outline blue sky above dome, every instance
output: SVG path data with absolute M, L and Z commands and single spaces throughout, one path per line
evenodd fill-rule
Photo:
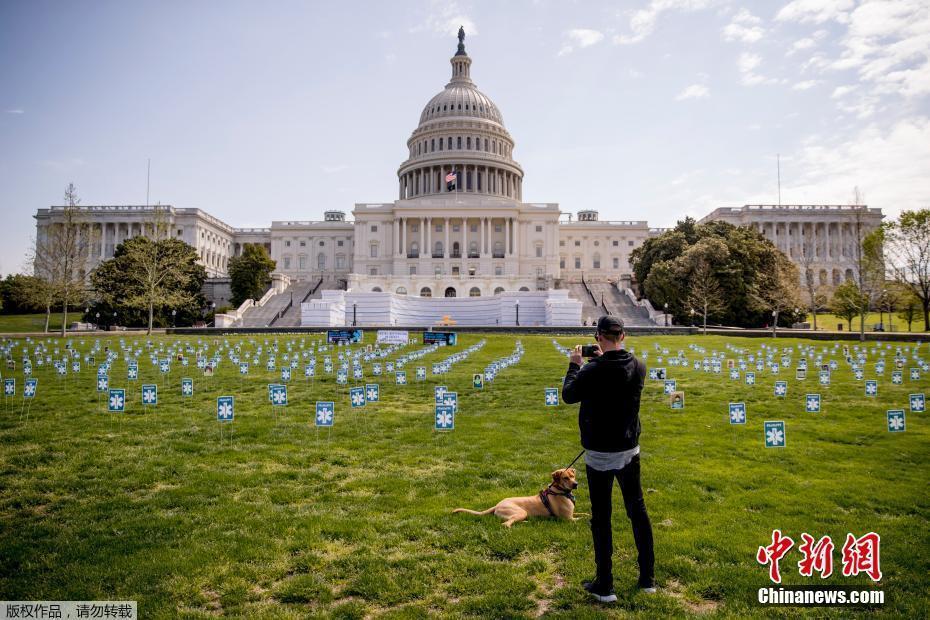
M 321 219 L 324 209 L 350 210 L 355 202 L 391 201 L 396 195 L 396 171 L 425 102 L 448 82 L 458 27 L 464 25 L 473 81 L 500 107 L 516 145 L 513 154 L 525 170 L 524 199 L 528 202 L 560 202 L 563 211 L 598 209 L 602 219 L 648 219 L 652 226 L 669 226 L 684 215 L 703 216 L 715 207 L 776 201 L 775 154 L 781 153 L 783 203 L 844 203 L 858 184 L 867 202 L 893 217 L 900 209 L 930 206 L 930 7 L 925 0 L 792 0 L 740 2 L 721 0 L 642 0 L 622 3 L 521 0 L 510 2 L 405 2 L 350 5 L 297 2 L 69 2 L 0 2 L 0 205 L 5 220 L 0 245 L 0 272 L 19 271 L 34 228 L 35 209 L 60 203 L 65 186 L 73 180 L 84 204 L 145 204 L 146 158 L 152 158 L 151 201 L 204 209 L 234 226 L 266 226 L 274 219 Z

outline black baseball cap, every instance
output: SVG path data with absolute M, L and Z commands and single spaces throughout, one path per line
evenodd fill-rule
M 603 333 L 617 335 L 623 333 L 624 327 L 623 321 L 619 317 L 612 315 L 607 315 L 600 317 L 597 323 L 597 331 Z

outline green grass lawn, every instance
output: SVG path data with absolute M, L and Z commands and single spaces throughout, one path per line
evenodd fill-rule
M 46 314 L 23 314 L 21 315 L 0 315 L 0 333 L 19 333 L 42 332 L 45 326 Z M 61 311 L 52 313 L 49 320 L 49 331 L 61 330 Z M 81 320 L 83 313 L 68 313 L 68 324 Z
M 908 332 L 908 324 L 895 314 L 873 312 L 866 315 L 865 331 L 873 331 L 874 324 L 884 323 L 885 331 Z M 824 313 L 817 313 L 817 329 L 826 330 L 836 330 L 838 325 L 842 323 L 842 331 L 850 331 L 850 325 L 847 321 L 832 314 Z M 911 324 L 910 332 L 917 333 L 925 333 L 922 313 Z M 860 329 L 860 317 L 852 319 L 852 331 L 857 333 Z M 806 321 L 813 323 L 813 315 L 808 314 Z
M 128 413 L 108 414 L 95 390 L 95 371 L 85 362 L 80 374 L 60 379 L 47 366 L 34 368 L 39 390 L 27 417 L 21 415 L 23 371 L 1 371 L 17 380 L 17 396 L 0 410 L 0 594 L 6 600 L 137 600 L 142 618 L 469 617 L 675 617 L 709 612 L 727 617 L 848 615 L 853 608 L 762 607 L 755 601 L 758 588 L 772 585 L 755 555 L 777 528 L 796 542 L 781 563 L 783 583 L 874 586 L 867 576 L 843 577 L 841 551 L 846 534 L 880 533 L 885 605 L 869 611 L 879 617 L 928 617 L 930 557 L 930 413 L 907 413 L 906 433 L 888 433 L 885 410 L 908 407 L 908 393 L 930 391 L 926 374 L 902 385 L 891 385 L 891 345 L 885 374 L 876 376 L 871 352 L 864 378 L 879 381 L 879 395 L 869 399 L 838 351 L 823 355 L 840 363 L 829 387 L 819 387 L 815 371 L 799 382 L 791 370 L 757 372 L 757 385 L 690 367 L 702 355 L 688 348 L 689 342 L 732 357 L 757 353 L 762 344 L 793 348 L 792 367 L 802 340 L 707 337 L 633 337 L 627 345 L 648 353 L 648 367 L 665 367 L 687 396 L 684 411 L 669 410 L 661 381 L 647 381 L 642 404 L 642 473 L 655 540 L 658 595 L 637 592 L 635 554 L 630 528 L 615 488 L 615 577 L 619 602 L 612 607 L 592 603 L 579 586 L 594 573 L 588 523 L 536 519 L 504 529 L 497 518 L 449 514 L 454 507 L 487 508 L 506 496 L 534 494 L 548 483 L 549 473 L 578 454 L 577 406 L 544 407 L 544 388 L 559 386 L 567 363 L 546 336 L 520 336 L 527 353 L 482 390 L 472 389 L 471 375 L 514 350 L 515 336 L 496 335 L 448 375 L 415 382 L 414 370 L 478 342 L 481 336 L 465 334 L 456 348 L 442 349 L 406 366 L 410 386 L 396 386 L 387 377 L 373 378 L 368 364 L 365 381 L 381 383 L 381 402 L 351 411 L 345 389 L 322 371 L 323 354 L 317 353 L 319 377 L 309 384 L 299 368 L 289 386 L 289 406 L 274 416 L 266 389 L 280 374 L 253 367 L 245 379 L 226 357 L 212 379 L 176 363 L 167 377 L 149 362 L 144 337 L 124 337 L 142 350 L 139 381 L 128 382 L 123 357 L 113 363 L 110 387 L 129 389 Z M 798 574 L 800 533 L 833 537 L 834 575 L 825 580 Z M 251 352 L 257 342 L 309 344 L 318 337 L 281 335 L 250 338 L 155 337 L 153 343 L 213 346 L 227 341 Z M 440 384 L 459 393 L 459 412 L 452 432 L 433 431 L 433 386 Z M 336 401 L 335 425 L 331 432 L 313 428 L 314 401 Z M 764 448 L 763 421 L 784 420 L 787 447 Z M 216 396 L 235 395 L 236 415 L 221 441 Z M 144 411 L 139 403 L 142 383 L 158 383 L 159 404 Z M 657 360 L 655 345 L 686 353 L 687 368 Z M 728 401 L 746 402 L 746 426 L 728 424 Z M 804 413 L 806 392 L 822 393 L 823 413 Z M 579 470 L 578 511 L 590 512 L 583 467 Z M 181 377 L 194 377 L 194 398 L 180 396 Z M 771 397 L 776 378 L 789 381 L 786 399 Z M 75 345 L 85 352 L 93 338 L 75 338 Z M 101 340 L 118 349 L 119 336 Z M 586 339 L 558 338 L 566 346 Z M 23 340 L 13 358 L 21 360 Z

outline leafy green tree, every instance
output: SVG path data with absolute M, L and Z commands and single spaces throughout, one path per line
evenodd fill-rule
M 3 306 L 3 313 L 8 314 L 28 314 L 41 312 L 45 310 L 43 306 L 37 303 L 33 291 L 41 284 L 36 277 L 22 274 L 9 274 L 0 283 L 0 302 Z
M 903 211 L 897 221 L 886 224 L 884 228 L 884 253 L 887 271 L 891 277 L 909 291 L 920 303 L 926 331 L 930 329 L 930 209 L 921 209 L 916 211 Z
M 228 265 L 228 271 L 231 281 L 231 300 L 234 306 L 238 307 L 248 299 L 260 299 L 272 284 L 270 275 L 277 265 L 270 257 L 263 245 L 246 244 L 241 255 L 230 259 Z
M 631 254 L 632 267 L 644 294 L 658 307 L 668 303 L 670 313 L 682 324 L 690 320 L 692 307 L 696 310 L 694 294 L 694 268 L 698 266 L 706 294 L 711 298 L 718 297 L 722 302 L 713 309 L 708 304 L 708 315 L 718 317 L 721 324 L 752 327 L 771 323 L 772 304 L 760 302 L 760 290 L 788 293 L 783 304 L 779 302 L 779 322 L 789 325 L 799 318 L 794 310 L 799 304 L 797 300 L 798 274 L 792 263 L 769 241 L 753 230 L 717 221 L 699 224 L 689 219 L 678 223 L 675 229 L 649 239 Z M 767 280 L 766 272 L 774 269 L 776 278 Z M 792 277 L 796 280 L 789 286 L 788 282 Z M 700 245 L 700 250 L 690 250 Z M 700 266 L 702 260 L 707 267 Z M 779 301 L 771 297 L 773 303 Z
M 105 326 L 118 322 L 124 325 L 137 326 L 146 325 L 150 334 L 156 322 L 162 325 L 168 323 L 172 310 L 178 312 L 174 319 L 177 324 L 189 324 L 198 317 L 206 302 L 201 292 L 206 276 L 205 268 L 198 263 L 198 257 L 195 249 L 181 240 L 168 238 L 154 241 L 146 237 L 138 236 L 122 242 L 115 250 L 114 257 L 100 264 L 92 273 L 91 280 L 98 299 L 85 319 Z
M 908 290 L 901 295 L 897 300 L 898 311 L 897 314 L 899 318 L 907 323 L 908 327 L 908 331 L 911 331 L 912 325 L 920 315 L 922 310 L 922 305 L 920 299 L 915 296 L 912 292 Z
M 830 306 L 833 313 L 848 322 L 850 332 L 852 319 L 860 315 L 862 306 L 867 303 L 867 296 L 862 293 L 854 280 L 848 280 L 835 288 Z

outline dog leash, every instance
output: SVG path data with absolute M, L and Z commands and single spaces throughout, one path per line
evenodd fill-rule
M 583 449 L 575 458 L 565 469 L 571 468 L 584 453 L 586 451 Z

